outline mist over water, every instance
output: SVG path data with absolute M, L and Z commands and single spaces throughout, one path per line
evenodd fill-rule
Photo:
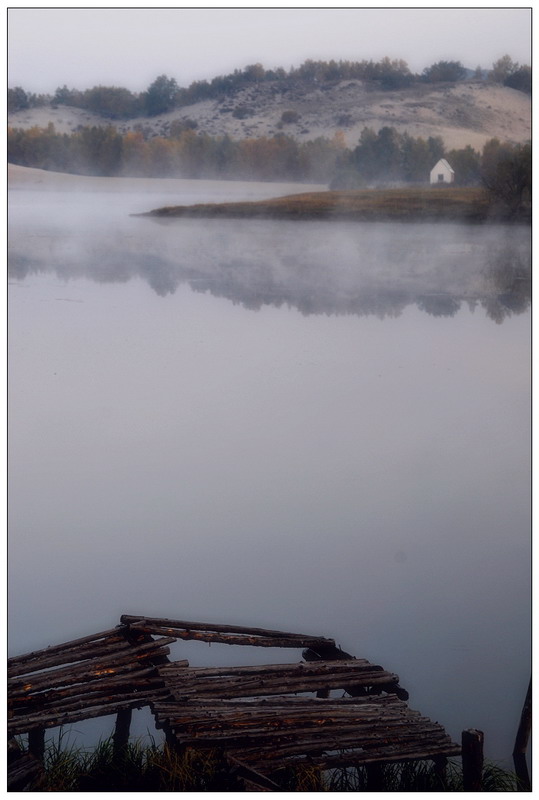
M 488 757 L 509 759 L 530 673 L 530 285 L 529 230 L 522 228 L 251 221 L 156 220 L 128 216 L 172 201 L 170 197 L 125 194 L 11 192 L 9 227 L 9 505 L 10 651 L 20 653 L 110 627 L 127 613 L 265 626 L 334 637 L 345 650 L 397 672 L 414 708 L 442 723 L 457 740 L 465 727 L 484 729 Z M 192 664 L 296 659 L 296 654 L 184 646 Z M 185 202 L 254 196 L 249 184 L 221 184 L 218 196 L 186 181 Z

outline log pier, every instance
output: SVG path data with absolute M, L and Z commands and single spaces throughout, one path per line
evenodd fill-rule
M 331 638 L 275 630 L 123 614 L 117 627 L 8 660 L 8 736 L 29 734 L 29 759 L 14 761 L 14 783 L 18 786 L 27 774 L 27 789 L 39 780 L 45 730 L 112 713 L 117 715 L 113 740 L 115 753 L 119 759 L 129 739 L 132 709 L 150 707 L 157 727 L 165 732 L 168 745 L 181 751 L 191 747 L 222 751 L 235 777 L 249 790 L 279 791 L 279 771 L 308 765 L 323 771 L 336 766 L 367 766 L 372 787 L 378 782 L 380 764 L 413 760 L 432 760 L 442 769 L 447 757 L 461 755 L 461 745 L 452 741 L 442 726 L 407 706 L 408 693 L 400 686 L 398 675 L 366 660 L 340 650 Z M 203 667 L 190 667 L 188 659 L 170 661 L 170 644 L 195 640 L 237 646 L 303 650 L 303 660 L 274 664 Z

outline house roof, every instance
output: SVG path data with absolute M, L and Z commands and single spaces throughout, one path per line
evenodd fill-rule
M 447 169 L 452 173 L 454 173 L 453 169 L 446 159 L 442 158 L 436 163 L 437 164 L 433 167 L 433 171 L 435 169 L 440 165 Z

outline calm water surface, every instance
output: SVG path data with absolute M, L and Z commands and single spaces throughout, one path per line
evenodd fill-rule
M 17 653 L 107 628 L 126 613 L 249 624 L 332 636 L 347 650 L 397 672 L 414 708 L 441 722 L 457 740 L 465 727 L 484 729 L 488 757 L 509 758 L 530 673 L 530 398 L 529 231 L 520 229 L 268 222 L 167 221 L 127 216 L 172 201 L 155 195 L 14 191 L 10 198 L 9 373 L 9 508 L 10 652 Z M 231 649 L 195 647 L 190 663 L 219 663 L 248 657 Z M 223 183 L 218 199 L 269 196 L 273 189 Z M 213 190 L 188 182 L 177 203 L 212 199 Z M 255 652 L 251 660 L 283 660 L 283 653 Z

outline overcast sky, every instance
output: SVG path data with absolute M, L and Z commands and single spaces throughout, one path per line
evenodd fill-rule
M 195 80 L 211 78 L 258 61 L 267 68 L 299 66 L 305 59 L 377 60 L 385 56 L 404 59 L 412 70 L 418 72 L 438 60 L 460 60 L 464 66 L 489 68 L 496 59 L 507 53 L 518 63 L 531 64 L 531 11 L 526 8 L 333 9 L 299 8 L 194 9 L 104 8 L 11 8 L 8 13 L 8 84 L 37 92 L 52 92 L 61 85 L 82 89 L 100 84 L 124 86 L 134 91 L 142 91 L 163 72 L 185 87 Z

